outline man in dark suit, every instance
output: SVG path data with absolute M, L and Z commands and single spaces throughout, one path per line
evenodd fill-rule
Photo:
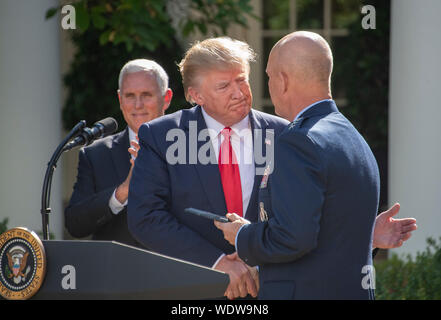
M 379 175 L 376 161 L 367 143 L 347 119 L 339 112 L 331 96 L 330 81 L 333 63 L 332 54 L 326 41 L 317 34 L 309 32 L 294 32 L 281 39 L 273 48 L 269 57 L 267 68 L 271 98 L 277 114 L 293 122 L 277 137 L 275 144 L 274 171 L 263 178 L 259 192 L 259 222 L 251 224 L 235 214 L 227 214 L 232 223 L 215 223 L 224 233 L 226 239 L 236 247 L 238 257 L 251 266 L 260 265 L 260 287 L 259 298 L 266 299 L 374 299 L 372 286 L 363 285 L 365 266 L 372 266 L 372 251 L 373 232 L 379 198 Z
M 215 228 L 211 221 L 185 213 L 184 209 L 190 206 L 224 215 L 227 211 L 241 212 L 246 219 L 257 221 L 257 191 L 260 178 L 255 174 L 263 174 L 266 146 L 265 141 L 272 141 L 274 134 L 279 134 L 289 124 L 286 120 L 251 109 L 252 97 L 248 80 L 249 72 L 249 63 L 255 56 L 247 44 L 227 38 L 218 38 L 204 40 L 189 49 L 180 65 L 186 98 L 198 106 L 156 119 L 140 127 L 139 132 L 140 151 L 136 160 L 130 187 L 128 206 L 128 219 L 129 229 L 137 240 L 151 250 L 167 255 L 196 263 L 228 273 L 230 277 L 230 284 L 225 294 L 229 298 L 257 294 L 257 271 L 246 266 L 242 261 L 230 259 L 227 255 L 234 253 L 234 248 L 224 240 L 221 232 Z M 223 157 L 228 155 L 237 157 L 235 166 L 218 165 L 221 152 Z M 253 155 L 255 149 L 263 150 L 260 158 Z M 262 132 L 262 138 L 256 138 Z
M 75 237 L 84 237 L 92 235 L 93 240 L 112 240 L 135 246 L 142 246 L 131 236 L 127 226 L 127 203 L 129 183 L 131 178 L 134 161 L 139 147 L 136 137 L 140 124 L 162 116 L 169 105 L 172 97 L 172 91 L 168 87 L 168 77 L 163 68 L 153 61 L 144 59 L 138 59 L 127 62 L 121 70 L 119 77 L 119 83 L 118 96 L 121 110 L 128 127 L 124 130 L 116 134 L 97 141 L 91 145 L 80 150 L 77 179 L 70 202 L 65 211 L 65 225 L 70 234 Z

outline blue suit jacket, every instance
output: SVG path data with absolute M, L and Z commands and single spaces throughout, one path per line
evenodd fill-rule
M 366 274 L 362 267 L 372 264 L 371 249 L 373 228 L 379 201 L 379 174 L 376 161 L 367 143 L 352 125 L 338 110 L 333 101 L 326 101 L 315 105 L 294 122 L 290 124 L 276 140 L 274 170 L 267 182 L 260 185 L 259 198 L 262 222 L 244 226 L 237 236 L 237 252 L 244 261 L 251 265 L 260 265 L 260 286 L 259 299 L 373 299 L 373 290 L 363 289 L 362 282 Z
M 227 212 L 217 163 L 202 164 L 198 161 L 194 161 L 190 164 L 190 157 L 195 158 L 196 154 L 207 142 L 211 143 L 207 135 L 204 141 L 193 142 L 193 146 L 189 145 L 189 141 L 192 125 L 197 125 L 197 133 L 207 128 L 200 107 L 199 106 L 183 110 L 159 118 L 142 125 L 139 130 L 138 135 L 141 148 L 136 159 L 129 189 L 128 210 L 128 223 L 129 229 L 136 239 L 149 249 L 169 256 L 211 267 L 222 253 L 233 253 L 236 249 L 225 240 L 221 231 L 216 228 L 211 220 L 184 213 L 185 208 L 192 207 L 213 212 L 223 216 Z M 289 122 L 280 118 L 253 110 L 249 114 L 252 129 L 262 129 L 264 133 L 272 128 L 277 136 Z M 167 141 L 167 133 L 173 133 L 173 129 L 185 133 L 185 164 L 172 164 L 167 161 L 167 151 L 176 141 Z M 258 187 L 262 176 L 256 176 L 252 194 L 246 213 L 247 220 L 257 221 L 257 201 Z M 256 163 L 257 168 L 265 165 Z

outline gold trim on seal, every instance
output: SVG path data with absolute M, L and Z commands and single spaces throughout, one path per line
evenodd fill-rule
M 46 272 L 46 256 L 43 244 L 38 235 L 34 232 L 22 227 L 18 227 L 9 230 L 0 235 L 0 295 L 5 298 L 11 300 L 23 300 L 31 298 L 40 288 L 43 283 Z

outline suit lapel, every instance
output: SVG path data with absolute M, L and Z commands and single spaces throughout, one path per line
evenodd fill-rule
M 208 164 L 206 165 L 200 164 L 198 160 L 194 167 L 200 180 L 201 184 L 212 207 L 214 213 L 223 214 L 227 212 L 227 211 L 218 165 L 216 164 Z M 259 114 L 252 110 L 249 114 L 254 146 L 258 143 L 261 147 L 265 157 L 266 143 L 265 145 L 266 131 L 268 124 Z M 245 215 L 248 220 L 253 221 L 257 221 L 257 197 L 262 175 L 255 175 L 252 193 L 250 199 Z M 189 137 L 189 121 L 196 121 L 198 134 L 202 130 L 207 128 L 206 124 L 199 106 L 194 109 L 194 111 L 187 119 L 183 119 L 183 124 L 186 131 L 187 137 Z M 210 141 L 208 136 L 206 141 L 197 141 L 198 150 L 206 143 Z M 263 137 L 257 137 L 258 142 L 254 140 L 256 135 L 255 130 L 261 130 Z M 257 163 L 254 159 L 256 169 L 265 167 L 265 163 L 261 164 Z
M 128 127 L 125 130 L 114 136 L 110 154 L 114 164 L 115 170 L 117 173 L 120 183 L 126 179 L 130 169 L 130 155 L 128 152 L 129 144 L 129 140 Z
M 217 163 L 201 164 L 197 158 L 196 164 L 192 164 L 196 171 L 204 191 L 212 207 L 214 213 L 220 214 L 224 215 L 227 211 L 218 165 Z M 197 135 L 202 130 L 207 129 L 207 127 L 200 108 L 198 105 L 189 115 L 188 119 L 184 119 L 184 127 L 186 130 L 186 136 L 190 138 L 189 129 L 189 121 L 196 121 L 197 127 Z M 210 137 L 207 137 L 205 141 L 197 141 L 197 148 L 196 152 L 198 152 L 203 145 L 210 142 Z

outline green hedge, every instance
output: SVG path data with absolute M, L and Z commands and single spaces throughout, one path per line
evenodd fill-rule
M 441 236 L 438 243 L 432 238 L 427 239 L 428 246 L 424 252 L 418 252 L 414 259 L 408 254 L 403 260 L 395 254 L 389 259 L 375 265 L 376 271 L 376 299 L 381 300 L 424 300 L 441 299 Z

